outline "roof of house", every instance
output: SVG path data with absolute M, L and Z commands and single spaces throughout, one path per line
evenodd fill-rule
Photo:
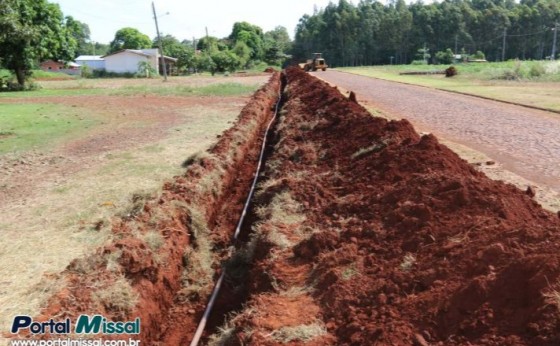
M 151 57 L 152 55 L 146 53 L 140 50 L 124 49 L 119 51 L 118 51 L 102 56 L 102 58 L 106 58 L 106 57 L 115 55 L 120 54 L 124 52 L 127 52 L 139 55 L 146 57 Z
M 153 55 L 148 53 L 147 54 L 145 50 L 143 50 L 124 49 L 119 51 L 108 54 L 101 58 L 105 58 L 109 56 L 120 54 L 124 52 L 127 52 L 135 54 L 146 57 L 152 57 Z M 175 62 L 179 61 L 177 60 L 179 59 L 171 57 L 167 56 L 163 56 L 165 60 L 169 60 Z
M 99 61 L 103 61 L 104 59 L 101 57 L 103 56 L 95 55 L 82 55 L 75 59 L 75 61 L 95 60 Z
M 70 67 L 80 67 L 82 66 L 78 64 L 73 62 L 69 62 L 66 64 Z
M 167 56 L 164 56 L 165 61 L 166 60 L 170 60 L 174 62 L 176 62 L 179 60 L 176 58 L 171 57 Z

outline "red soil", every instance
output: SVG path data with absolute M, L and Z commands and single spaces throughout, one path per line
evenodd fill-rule
M 556 345 L 560 343 L 560 303 L 554 293 L 559 290 L 560 260 L 560 221 L 557 216 L 544 210 L 525 193 L 510 185 L 487 178 L 430 135 L 420 137 L 407 121 L 390 121 L 373 117 L 361 106 L 344 98 L 337 90 L 297 69 L 287 69 L 287 101 L 284 107 L 285 116 L 279 126 L 276 151 L 268 158 L 276 164 L 268 169 L 265 176 L 279 181 L 256 203 L 265 205 L 275 193 L 288 190 L 303 207 L 306 219 L 299 228 L 315 230 L 309 239 L 301 241 L 292 233 L 297 227 L 280 227 L 284 235 L 298 244 L 284 251 L 261 238 L 256 255 L 251 284 L 255 291 L 248 303 L 248 307 L 234 321 L 237 343 L 276 345 L 282 343 L 269 337 L 273 331 L 268 319 L 276 320 L 275 311 L 282 310 L 286 315 L 320 307 L 303 325 L 321 319 L 329 332 L 322 336 L 322 344 L 351 345 Z M 281 300 L 283 291 L 303 284 L 313 288 L 310 294 L 303 294 L 301 304 L 278 307 L 271 297 Z M 269 307 L 262 305 L 263 296 L 267 298 Z

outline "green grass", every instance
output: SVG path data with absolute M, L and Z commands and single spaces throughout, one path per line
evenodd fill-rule
M 560 62 L 552 61 L 508 61 L 495 63 L 463 63 L 455 65 L 459 74 L 452 78 L 447 78 L 443 75 L 400 75 L 401 72 L 414 71 L 426 71 L 443 70 L 450 65 L 401 65 L 339 68 L 338 70 L 361 75 L 451 91 L 459 92 L 537 107 L 560 111 L 560 82 Z
M 129 86 L 117 89 L 108 93 L 110 95 L 123 96 L 127 96 L 139 94 L 152 94 L 164 96 L 234 96 L 252 94 L 258 86 L 252 85 L 245 85 L 238 83 L 220 83 L 197 87 L 188 86 L 168 87 L 164 87 L 145 85 L 147 86 Z
M 98 121 L 89 117 L 89 111 L 80 108 L 51 104 L 3 104 L 0 108 L 0 154 L 4 154 L 10 152 L 18 152 L 39 147 L 44 149 L 54 145 L 64 138 L 74 136 L 82 132 L 95 125 Z
M 258 88 L 258 85 L 246 85 L 233 82 L 213 84 L 199 87 L 191 86 L 178 86 L 174 85 L 170 86 L 153 85 L 135 86 L 123 86 L 111 89 L 95 86 L 87 85 L 78 81 L 78 84 L 67 88 L 53 89 L 44 88 L 39 90 L 29 91 L 0 93 L 0 98 L 7 97 L 11 98 L 28 97 L 78 96 L 100 95 L 117 96 L 150 95 L 171 96 L 243 96 L 251 94 Z
M 63 73 L 57 72 L 52 72 L 40 70 L 33 70 L 32 73 L 31 77 L 37 79 L 46 80 L 53 79 L 57 80 L 66 79 L 70 80 L 79 78 L 79 76 L 74 76 Z

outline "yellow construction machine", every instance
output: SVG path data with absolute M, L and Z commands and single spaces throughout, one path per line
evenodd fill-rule
M 306 72 L 311 71 L 315 71 L 319 70 L 326 71 L 326 70 L 328 66 L 324 58 L 322 58 L 322 53 L 313 53 L 313 59 L 309 59 L 306 63 L 302 63 L 298 65 Z

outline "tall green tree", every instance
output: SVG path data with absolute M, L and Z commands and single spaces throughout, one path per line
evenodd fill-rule
M 92 44 L 90 40 L 90 29 L 88 25 L 77 20 L 76 20 L 71 16 L 67 16 L 65 19 L 65 25 L 72 39 L 75 40 L 77 46 L 75 52 L 75 57 L 80 56 L 78 55 L 92 54 Z
M 229 37 L 233 44 L 235 44 L 238 42 L 242 42 L 246 44 L 251 50 L 251 58 L 254 60 L 263 60 L 265 51 L 264 42 L 264 36 L 263 32 L 261 28 L 255 25 L 253 25 L 247 22 L 236 22 L 233 27 L 232 32 Z
M 178 39 L 171 35 L 165 35 L 161 37 L 163 50 L 163 54 L 171 57 L 178 58 L 187 49 L 187 45 L 181 43 Z M 157 37 L 152 41 L 152 48 L 159 48 L 159 41 Z
M 110 44 L 110 48 L 109 52 L 112 53 L 124 49 L 144 49 L 152 47 L 152 42 L 149 37 L 141 32 L 134 28 L 127 27 L 121 29 L 117 31 L 113 40 Z
M 58 5 L 50 3 L 45 0 L 0 0 L 0 58 L 3 66 L 13 71 L 21 88 L 25 87 L 25 81 L 31 69 L 38 61 L 46 59 L 69 60 L 73 58 L 76 47 L 76 43 L 65 26 L 64 17 Z
M 403 0 L 390 0 L 385 3 L 375 0 L 360 0 L 357 6 L 345 0 L 339 0 L 337 5 L 333 2 L 323 9 L 316 10 L 313 14 L 302 16 L 297 26 L 292 51 L 295 57 L 300 60 L 309 57 L 312 52 L 323 52 L 330 65 L 338 66 L 343 65 L 393 63 L 409 63 L 414 59 L 417 51 L 425 47 L 433 52 L 444 51 L 449 48 L 456 54 L 464 50 L 466 54 L 473 54 L 477 51 L 484 51 L 488 60 L 502 60 L 504 33 L 506 42 L 505 59 L 519 58 L 524 59 L 542 59 L 550 55 L 553 41 L 553 28 L 556 23 L 560 23 L 560 0 L 443 0 L 427 3 L 419 1 L 408 4 Z M 436 62 L 433 56 L 430 62 Z

